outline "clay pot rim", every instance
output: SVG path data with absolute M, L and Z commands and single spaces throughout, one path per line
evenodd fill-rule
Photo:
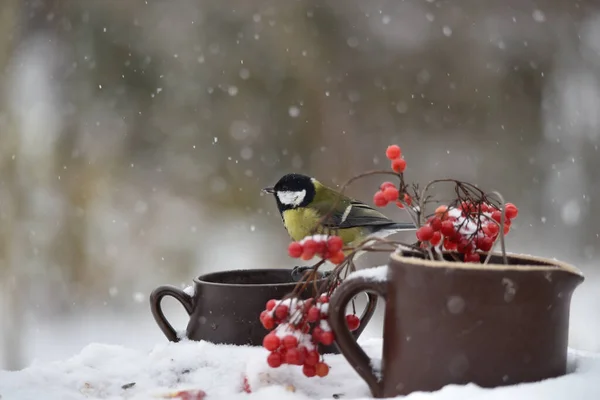
M 242 284 L 230 283 L 216 282 L 204 280 L 212 276 L 230 274 L 242 272 L 253 272 L 257 273 L 274 272 L 286 272 L 290 273 L 290 280 L 291 278 L 291 269 L 281 268 L 260 268 L 258 269 L 236 269 L 216 271 L 210 272 L 193 278 L 193 282 L 197 284 L 228 287 L 261 287 L 284 286 L 288 286 L 292 288 L 296 286 L 298 282 L 294 281 L 271 283 L 256 283 Z M 327 279 L 323 277 L 316 282 L 321 282 Z M 318 272 L 322 277 L 323 272 Z
M 444 261 L 424 259 L 416 257 L 405 256 L 395 252 L 391 254 L 391 260 L 399 262 L 426 267 L 448 268 L 478 270 L 491 270 L 504 271 L 508 270 L 515 271 L 519 270 L 534 271 L 553 271 L 560 270 L 578 275 L 583 276 L 582 272 L 572 265 L 558 260 L 518 253 L 506 253 L 507 257 L 524 261 L 524 264 L 514 265 L 510 265 L 489 263 L 485 265 L 474 263 L 468 263 L 457 261 Z M 502 252 L 493 252 L 490 254 L 502 257 Z M 550 264 L 546 266 L 535 265 L 539 263 Z M 527 264 L 528 261 L 534 262 L 531 264 Z M 453 252 L 444 252 L 448 254 Z

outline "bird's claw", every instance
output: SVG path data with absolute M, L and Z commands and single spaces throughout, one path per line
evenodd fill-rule
M 314 269 L 314 266 L 296 266 L 292 269 L 291 273 L 292 277 L 295 281 L 300 281 L 303 277 L 306 271 L 313 269 Z M 327 278 L 331 273 L 333 271 L 324 271 L 326 272 L 322 272 L 323 278 Z

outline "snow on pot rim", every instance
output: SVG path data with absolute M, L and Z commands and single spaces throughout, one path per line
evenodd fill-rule
M 406 264 L 426 267 L 439 268 L 448 268 L 478 270 L 493 270 L 500 271 L 504 270 L 519 271 L 556 271 L 558 270 L 584 277 L 583 273 L 577 268 L 570 264 L 558 260 L 525 254 L 507 252 L 506 254 L 509 264 L 498 263 L 491 262 L 495 258 L 502 260 L 502 252 L 491 252 L 490 262 L 485 264 L 450 260 L 432 260 L 410 255 L 405 255 L 396 252 L 391 254 L 391 261 L 400 262 Z M 443 252 L 443 254 L 460 254 L 456 252 Z M 487 255 L 489 253 L 482 253 Z

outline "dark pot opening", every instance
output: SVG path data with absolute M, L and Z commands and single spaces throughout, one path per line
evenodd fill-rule
M 550 267 L 559 269 L 560 268 L 557 264 L 550 261 L 546 261 L 530 257 L 523 257 L 513 254 L 507 254 L 506 257 L 508 265 L 519 266 L 519 265 L 528 266 Z M 464 262 L 464 254 L 455 251 L 453 252 L 443 252 L 442 254 L 445 261 L 452 262 Z M 401 256 L 406 257 L 424 259 L 430 259 L 426 254 L 416 251 L 403 251 Z M 493 253 L 489 259 L 488 264 L 505 265 L 504 259 L 501 254 Z M 483 264 L 488 254 L 489 253 L 480 253 L 481 255 L 480 264 Z
M 287 285 L 294 286 L 298 283 L 293 277 L 290 269 L 250 269 L 246 270 L 233 270 L 210 273 L 193 279 L 197 282 L 230 285 L 251 285 L 255 286 L 268 285 Z M 323 273 L 318 272 L 319 278 L 323 278 Z

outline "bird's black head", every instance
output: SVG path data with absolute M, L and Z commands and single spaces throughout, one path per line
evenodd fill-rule
M 263 189 L 263 192 L 269 193 L 274 195 L 280 212 L 290 209 L 301 207 L 304 207 L 311 203 L 314 198 L 316 193 L 314 180 L 308 176 L 300 174 L 291 173 L 283 176 L 279 180 L 273 187 L 268 187 Z

